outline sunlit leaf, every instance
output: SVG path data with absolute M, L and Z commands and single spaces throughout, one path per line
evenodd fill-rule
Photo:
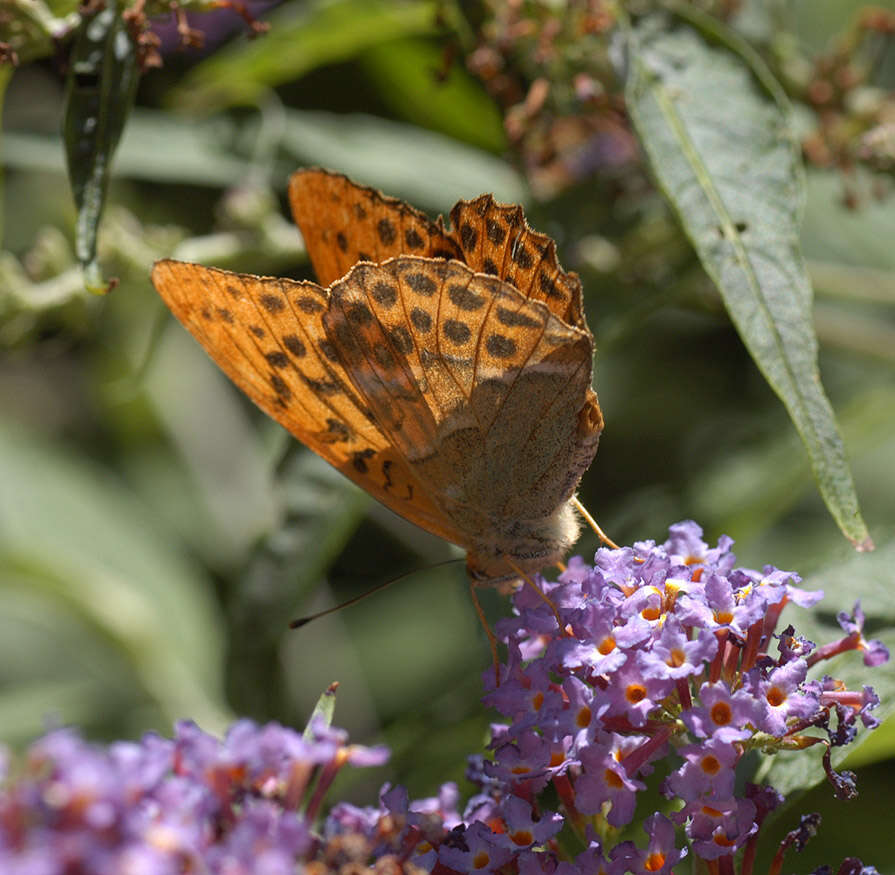
M 522 176 L 503 160 L 486 151 L 416 126 L 368 115 L 286 110 L 282 117 L 282 133 L 278 145 L 281 155 L 269 183 L 284 191 L 289 176 L 298 166 L 321 165 L 335 169 L 427 209 L 445 212 L 460 197 L 470 198 L 489 191 L 504 202 L 527 202 L 528 192 Z M 158 111 L 137 109 L 132 113 L 115 158 L 115 176 L 175 183 L 229 187 L 245 179 L 251 160 L 245 145 L 256 142 L 260 125 L 256 115 L 239 126 L 224 116 L 210 119 L 178 119 Z M 5 134 L 3 162 L 18 169 L 61 170 L 63 157 L 59 142 L 43 135 L 12 131 Z
M 0 18 L 0 43 L 5 43 L 9 50 L 14 53 L 20 65 L 37 58 L 53 54 L 56 47 L 55 41 L 63 37 L 78 21 L 76 10 L 78 6 L 77 0 L 29 0 L 29 2 L 5 3 Z
M 436 29 L 436 3 L 426 0 L 316 0 L 303 4 L 288 4 L 269 17 L 270 32 L 249 44 L 238 43 L 217 53 L 197 66 L 171 97 L 174 105 L 207 113 L 228 106 L 254 103 L 268 88 L 291 81 L 320 66 L 350 59 L 363 49 L 380 42 L 415 33 L 433 33 Z
M 858 549 L 872 546 L 858 507 L 852 478 L 831 407 L 822 389 L 817 368 L 817 343 L 812 324 L 812 291 L 799 247 L 799 229 L 803 199 L 802 177 L 784 111 L 760 90 L 748 67 L 732 53 L 711 47 L 688 27 L 667 28 L 666 18 L 647 18 L 628 34 L 625 100 L 657 181 L 675 210 L 703 265 L 721 293 L 736 328 L 764 376 L 783 401 L 805 445 L 819 489 L 838 525 Z

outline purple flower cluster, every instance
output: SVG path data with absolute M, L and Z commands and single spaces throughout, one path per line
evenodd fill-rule
M 0 789 L 0 872 L 15 875 L 214 873 L 218 875 L 309 873 L 519 873 L 523 875 L 663 875 L 690 854 L 715 875 L 753 875 L 759 832 L 765 816 L 782 801 L 773 787 L 745 784 L 738 772 L 746 753 L 823 747 L 823 767 L 839 796 L 854 794 L 853 775 L 833 771 L 829 751 L 853 740 L 859 722 L 872 729 L 877 698 L 869 686 L 853 692 L 831 678 L 807 679 L 809 668 L 834 654 L 858 649 L 869 667 L 889 658 L 882 644 L 864 639 L 861 609 L 839 617 L 844 637 L 819 649 L 788 627 L 775 631 L 784 605 L 812 606 L 822 595 L 803 591 L 795 574 L 767 567 L 761 572 L 735 568 L 728 537 L 710 550 L 694 522 L 673 526 L 668 541 L 598 552 L 593 568 L 575 558 L 555 583 L 540 581 L 515 593 L 515 616 L 499 622 L 496 631 L 509 652 L 498 682 L 486 671 L 486 702 L 508 720 L 493 726 L 488 755 L 471 757 L 467 776 L 478 789 L 460 814 L 458 788 L 448 783 L 435 798 L 412 802 L 403 788 L 385 786 L 375 808 L 337 804 L 320 824 L 323 797 L 341 767 L 382 764 L 386 751 L 349 745 L 344 734 L 315 717 L 304 736 L 277 726 L 237 722 L 221 742 L 188 723 L 179 724 L 173 741 L 149 734 L 141 742 L 92 747 L 67 730 L 51 733 L 30 747 L 23 769 Z M 771 872 L 779 873 L 786 847 L 803 845 L 818 828 L 818 818 L 809 814 L 779 847 Z M 839 869 L 840 875 L 872 875 L 876 870 L 850 858 Z M 650 789 L 666 796 L 665 814 L 640 803 Z M 647 841 L 638 843 L 631 825 L 641 819 Z
M 431 802 L 424 812 L 394 790 L 382 796 L 380 809 L 365 812 L 371 825 L 383 817 L 399 818 L 408 859 L 435 873 L 500 872 L 620 875 L 624 873 L 670 873 L 688 852 L 709 863 L 711 872 L 733 872 L 737 853 L 742 875 L 751 874 L 761 822 L 782 800 L 773 788 L 748 785 L 738 794 L 737 766 L 750 748 L 768 752 L 825 745 L 823 763 L 838 794 L 852 793 L 851 775 L 832 771 L 829 749 L 853 740 L 858 720 L 870 729 L 877 724 L 870 711 L 879 703 L 871 688 L 850 692 L 833 679 L 807 680 L 808 669 L 821 659 L 849 650 L 861 650 L 869 667 L 889 658 L 883 645 L 863 639 L 861 609 L 839 619 L 846 637 L 819 650 L 788 628 L 774 633 L 786 603 L 808 607 L 823 596 L 798 589 L 799 576 L 767 566 L 762 572 L 735 568 L 729 537 L 709 548 L 695 522 L 673 525 L 668 541 L 598 552 L 594 568 L 574 558 L 556 583 L 540 581 L 515 593 L 515 616 L 498 623 L 496 632 L 510 653 L 497 684 L 492 671 L 485 672 L 486 702 L 511 721 L 493 726 L 489 758 L 473 758 L 468 776 L 481 790 L 459 817 L 452 804 Z M 631 824 L 651 775 L 668 801 L 668 816 L 654 811 L 644 818 L 646 847 L 617 837 Z M 356 826 L 361 815 L 357 810 L 338 806 L 331 815 L 330 829 L 344 822 Z M 449 832 L 439 843 L 426 816 L 436 809 Z M 560 802 L 561 816 L 541 803 L 548 790 Z M 874 872 L 851 859 L 843 871 Z M 577 841 L 581 853 L 569 861 L 567 849 Z M 557 840 L 563 828 L 571 838 Z
M 52 732 L 30 746 L 20 774 L 4 775 L 6 786 L 0 794 L 0 871 L 8 875 L 179 875 L 186 872 L 207 872 L 225 875 L 293 875 L 297 860 L 312 859 L 320 844 L 311 827 L 325 791 L 342 765 L 379 765 L 389 757 L 386 749 L 347 745 L 345 733 L 315 720 L 305 736 L 275 724 L 260 726 L 245 720 L 233 724 L 222 742 L 190 723 L 179 723 L 173 740 L 148 733 L 139 743 L 117 742 L 105 748 L 89 745 L 70 729 Z

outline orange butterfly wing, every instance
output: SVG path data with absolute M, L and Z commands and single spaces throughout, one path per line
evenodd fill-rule
M 290 179 L 289 195 L 293 216 L 301 231 L 318 281 L 325 287 L 345 276 L 350 268 L 360 261 L 380 263 L 391 257 L 403 254 L 442 258 L 462 258 L 459 247 L 444 230 L 441 220 L 433 222 L 425 214 L 396 198 L 387 197 L 374 189 L 356 184 L 343 175 L 316 168 L 295 172 Z
M 336 353 L 323 325 L 330 294 L 315 283 L 246 275 L 166 259 L 155 264 L 151 279 L 172 312 L 235 384 L 263 410 L 324 459 L 393 510 L 444 539 L 456 542 L 461 538 L 427 496 L 358 393 Z
M 530 228 L 527 223 L 521 206 L 497 203 L 490 195 L 483 195 L 471 201 L 459 201 L 451 211 L 452 235 L 462 250 L 464 260 L 473 270 L 496 276 L 518 289 L 527 298 L 544 302 L 551 311 L 568 324 L 588 331 L 583 314 L 583 290 L 577 274 L 563 271 L 557 260 L 555 243 L 551 238 Z
M 474 271 L 503 279 L 527 298 L 543 302 L 558 318 L 590 335 L 583 313 L 583 289 L 577 273 L 563 271 L 558 262 L 554 240 L 528 226 L 521 206 L 497 203 L 490 194 L 468 201 L 459 201 L 451 211 L 452 231 L 446 232 L 441 216 L 433 223 L 425 214 L 402 201 L 356 183 L 341 174 L 316 168 L 297 171 L 291 178 L 289 193 L 294 217 L 303 234 L 310 258 L 321 283 L 328 285 L 342 278 L 357 261 L 380 262 L 401 254 L 454 259 L 465 263 Z M 586 416 L 592 421 L 603 421 L 596 396 L 591 389 L 586 396 Z
M 603 420 L 590 409 L 592 340 L 589 333 L 561 321 L 540 301 L 527 299 L 516 289 L 495 278 L 476 273 L 460 262 L 401 256 L 379 264 L 360 263 L 330 289 L 332 303 L 322 321 L 358 393 L 417 479 L 464 537 L 458 542 L 474 553 L 493 543 L 497 551 L 512 555 L 518 544 L 511 532 L 520 520 L 549 519 L 567 501 L 595 451 Z
M 458 203 L 451 212 L 453 231 L 401 201 L 322 169 L 301 170 L 290 179 L 289 198 L 318 278 L 324 285 L 243 275 L 170 261 L 158 262 L 152 280 L 174 313 L 239 387 L 291 433 L 390 508 L 429 531 L 466 548 L 474 578 L 505 577 L 515 574 L 502 558 L 508 555 L 532 570 L 561 556 L 577 530 L 567 503 L 596 450 L 603 418 L 590 385 L 593 341 L 583 317 L 581 281 L 558 265 L 553 240 L 528 228 L 521 207 L 497 204 L 490 195 Z

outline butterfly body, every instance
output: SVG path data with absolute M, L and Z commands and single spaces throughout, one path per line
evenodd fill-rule
M 296 173 L 289 188 L 293 209 L 321 284 L 238 274 L 172 261 L 158 262 L 152 280 L 172 310 L 229 376 L 263 409 L 307 445 L 397 513 L 467 550 L 471 579 L 495 582 L 534 572 L 562 557 L 579 531 L 570 499 L 596 448 L 603 421 L 591 385 L 592 338 L 582 317 L 580 283 L 557 266 L 552 241 L 528 229 L 520 209 L 497 204 L 487 196 L 455 206 L 452 232 L 407 205 L 322 170 Z

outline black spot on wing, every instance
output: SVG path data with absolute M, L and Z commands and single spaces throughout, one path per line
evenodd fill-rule
M 442 329 L 445 337 L 454 343 L 459 345 L 467 342 L 471 335 L 470 329 L 466 323 L 457 320 L 449 319 L 443 323 Z

